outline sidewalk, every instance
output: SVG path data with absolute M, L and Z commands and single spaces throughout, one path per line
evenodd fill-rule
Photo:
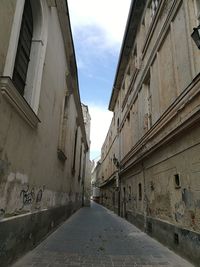
M 110 267 L 114 266 L 119 267 L 143 267 L 191 267 L 192 265 L 166 248 L 156 241 L 145 234 L 128 222 L 114 214 L 105 208 L 93 202 L 90 208 L 83 208 L 77 212 L 37 247 L 32 251 L 27 254 L 11 267 L 28 267 L 32 266 L 36 267 L 64 267 L 79 267 Z

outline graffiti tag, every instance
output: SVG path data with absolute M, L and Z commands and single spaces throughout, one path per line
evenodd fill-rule
M 33 202 L 35 198 L 35 191 L 33 187 L 30 191 L 29 186 L 30 185 L 27 185 L 27 189 L 25 190 L 26 189 L 22 189 L 20 193 L 20 197 L 22 197 L 22 201 L 23 205 L 22 208 L 26 205 L 30 205 L 32 202 L 33 204 Z
M 37 194 L 36 201 L 36 203 L 41 202 L 43 193 L 43 191 L 44 190 L 40 189 Z

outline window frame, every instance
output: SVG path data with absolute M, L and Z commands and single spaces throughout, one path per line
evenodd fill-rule
M 3 75 L 0 79 L 0 91 L 5 98 L 15 109 L 18 113 L 31 127 L 36 128 L 40 120 L 38 116 L 40 95 L 43 71 L 43 67 L 45 58 L 48 34 L 48 7 L 46 1 L 40 0 L 30 0 L 31 5 L 33 14 L 34 22 L 33 20 L 34 26 L 33 37 L 32 41 L 30 58 L 31 58 L 28 69 L 26 80 L 28 83 L 25 87 L 24 94 L 23 96 L 18 92 L 12 80 L 19 39 L 22 20 L 24 9 L 25 0 L 17 0 L 13 20 L 8 48 L 4 68 Z

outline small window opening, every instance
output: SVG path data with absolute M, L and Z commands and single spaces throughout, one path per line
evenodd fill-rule
M 147 231 L 148 233 L 152 233 L 153 229 L 152 228 L 152 224 L 153 223 L 149 222 L 147 224 Z
M 180 188 L 181 186 L 180 179 L 180 175 L 179 174 L 175 174 L 174 176 L 175 188 Z
M 129 194 L 128 198 L 130 202 L 131 201 L 131 197 L 132 191 L 131 193 L 132 189 L 131 191 L 131 186 L 129 186 Z
M 31 5 L 30 0 L 26 0 L 25 3 L 20 32 L 18 45 L 14 68 L 13 73 L 13 82 L 16 87 L 18 91 L 22 96 L 24 95 L 24 91 L 26 84 L 26 82 L 28 67 L 30 59 L 31 46 L 32 42 L 33 32 L 33 18 Z
M 123 82 L 122 89 L 125 90 L 125 82 Z
M 151 181 L 150 184 L 151 191 L 154 191 L 155 187 L 153 181 Z
M 179 243 L 179 235 L 176 233 L 174 233 L 174 242 L 177 246 Z
M 142 198 L 142 186 L 140 182 L 138 186 L 139 194 L 139 199 L 141 202 Z

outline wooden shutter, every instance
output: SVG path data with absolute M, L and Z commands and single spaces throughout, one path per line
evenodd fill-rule
M 24 95 L 24 90 L 26 83 L 26 79 L 29 61 L 30 61 L 30 55 L 31 47 L 33 32 L 33 20 L 32 11 L 31 7 L 30 0 L 26 0 L 25 3 L 20 33 L 17 51 L 13 75 L 13 82 L 17 89 L 21 95 Z

